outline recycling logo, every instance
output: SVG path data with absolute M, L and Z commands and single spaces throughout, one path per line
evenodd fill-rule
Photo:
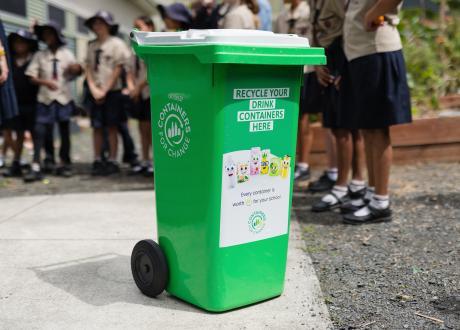
M 160 144 L 167 154 L 172 158 L 180 158 L 188 151 L 190 144 L 190 136 L 191 130 L 190 121 L 186 112 L 181 105 L 173 102 L 168 102 L 163 108 L 159 115 L 158 126 L 158 133 L 160 137 Z
M 266 222 L 266 216 L 264 212 L 260 211 L 255 211 L 257 212 L 252 213 L 250 217 L 248 222 L 250 231 L 254 233 L 259 233 L 264 229 Z

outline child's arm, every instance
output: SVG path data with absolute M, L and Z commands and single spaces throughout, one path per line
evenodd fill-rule
M 29 77 L 31 82 L 36 85 L 43 86 L 44 86 L 53 91 L 57 90 L 58 86 L 54 81 L 46 79 L 40 78 L 40 72 L 39 53 L 38 53 L 36 54 L 35 54 L 32 60 L 28 66 L 26 70 L 25 75 Z
M 9 71 L 7 63 L 7 60 L 6 56 L 5 51 L 1 42 L 0 40 L 0 84 L 2 84 L 7 80 Z
M 104 96 L 113 88 L 120 76 L 122 71 L 122 64 L 118 65 L 113 69 L 112 74 L 106 86 L 103 87 L 102 90 L 104 94 Z
M 81 65 L 77 63 L 73 63 L 68 65 L 64 72 L 64 75 L 68 77 L 69 80 L 72 80 L 76 78 L 82 74 L 83 73 L 83 69 Z
M 378 18 L 394 10 L 403 0 L 379 0 L 366 14 L 364 18 L 364 23 L 366 30 L 371 31 L 375 31 L 383 22 L 379 24 Z
M 31 76 L 30 79 L 31 82 L 36 85 L 43 86 L 44 86 L 53 91 L 57 90 L 58 88 L 57 84 L 54 81 Z
M 94 80 L 94 79 L 90 65 L 88 64 L 85 71 L 86 73 L 86 80 L 91 94 L 96 101 L 100 101 L 101 100 L 105 97 L 105 93 L 102 90 L 102 89 L 97 86 Z
M 137 102 L 139 99 L 141 93 L 145 86 L 147 86 L 147 82 L 145 79 L 141 81 L 138 83 L 135 82 L 134 76 L 131 71 L 128 71 L 127 76 L 127 80 L 128 88 L 130 91 L 130 96 L 133 100 Z

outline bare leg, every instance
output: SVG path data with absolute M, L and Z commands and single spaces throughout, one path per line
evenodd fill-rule
M 103 129 L 101 128 L 94 128 L 93 133 L 93 140 L 94 154 L 94 158 L 96 159 L 100 159 L 103 145 Z
M 373 166 L 375 185 L 375 191 L 376 195 L 380 195 L 384 196 L 388 195 L 389 191 L 389 181 L 390 171 L 392 160 L 392 150 L 391 139 L 390 135 L 389 128 L 381 129 L 368 130 L 368 134 L 372 135 L 372 156 Z
M 139 121 L 139 127 L 141 138 L 142 152 L 142 156 L 144 161 L 150 161 L 150 152 L 152 139 L 151 134 L 151 126 L 149 121 Z
M 4 129 L 3 132 L 4 141 L 2 153 L 5 159 L 7 157 L 8 149 L 10 149 L 11 148 L 14 152 L 15 146 L 15 144 L 13 138 L 12 130 L 8 129 Z
M 109 159 L 112 161 L 116 161 L 117 157 L 118 149 L 118 130 L 116 126 L 113 126 L 108 128 L 109 148 Z
M 353 146 L 352 169 L 352 179 L 355 180 L 364 181 L 365 160 L 364 141 L 362 134 L 359 130 L 352 131 Z
M 368 134 L 368 130 L 363 130 L 362 133 L 363 133 L 365 146 L 366 160 L 368 176 L 368 183 L 369 187 L 375 187 L 374 162 L 373 161 L 372 149 L 373 143 L 372 138 L 373 138 L 372 134 Z
M 337 151 L 335 138 L 331 130 L 330 129 L 326 129 L 325 140 L 326 152 L 328 164 L 328 169 L 337 168 Z
M 16 141 L 14 145 L 14 160 L 16 161 L 20 161 L 22 153 L 24 141 L 24 131 L 18 131 L 17 134 Z
M 349 173 L 351 168 L 352 160 L 352 148 L 353 150 L 351 134 L 349 130 L 345 129 L 334 129 L 333 132 L 336 138 L 337 152 L 338 174 L 338 178 L 336 184 L 338 186 L 346 186 L 348 182 Z
M 299 124 L 299 131 L 298 135 L 299 147 L 299 154 L 298 163 L 304 163 L 309 164 L 310 159 L 310 155 L 313 141 L 313 131 L 311 128 L 308 114 L 306 114 L 301 117 Z

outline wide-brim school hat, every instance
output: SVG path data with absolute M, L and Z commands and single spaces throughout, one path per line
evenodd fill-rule
M 35 25 L 34 28 L 34 32 L 37 37 L 40 41 L 43 41 L 43 36 L 42 38 L 43 32 L 47 29 L 53 30 L 55 34 L 56 34 L 58 42 L 61 45 L 65 45 L 66 43 L 65 39 L 61 31 L 61 27 L 58 23 L 53 21 L 49 21 L 48 23 L 40 25 Z
M 180 22 L 190 26 L 192 22 L 192 15 L 188 8 L 184 5 L 181 3 L 174 3 L 172 4 L 167 6 L 161 5 L 162 4 L 156 6 L 161 15 L 163 19 L 167 17 L 168 18 L 172 19 L 172 20 Z
M 84 25 L 90 29 L 95 19 L 100 19 L 104 21 L 110 28 L 110 33 L 111 35 L 115 35 L 118 33 L 119 25 L 114 22 L 114 20 L 113 16 L 110 12 L 102 10 L 98 11 L 96 14 L 89 18 L 84 22 Z
M 30 44 L 31 51 L 35 52 L 38 48 L 38 41 L 35 37 L 34 34 L 27 30 L 23 29 L 18 29 L 17 31 L 9 34 L 8 37 L 8 42 L 10 50 L 12 50 L 12 45 L 14 41 L 15 40 L 20 39 Z

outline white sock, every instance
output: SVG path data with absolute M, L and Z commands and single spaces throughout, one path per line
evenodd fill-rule
M 368 216 L 371 213 L 369 208 L 366 206 L 364 206 L 364 207 L 355 212 L 354 215 L 360 217 Z
M 362 198 L 358 198 L 360 199 L 352 199 L 350 203 L 354 206 L 361 207 L 365 206 L 366 204 Z
M 346 186 L 337 186 L 337 185 L 333 187 L 332 192 L 339 198 L 340 198 L 344 197 L 347 193 L 347 191 L 348 191 Z M 326 194 L 321 200 L 324 202 L 331 204 L 335 204 L 339 201 L 337 199 L 334 195 L 330 194 Z
M 364 197 L 364 199 L 370 201 L 374 195 L 375 193 L 375 188 L 373 187 L 368 187 L 366 193 Z
M 365 187 L 365 181 L 359 180 L 351 180 L 349 187 L 352 192 L 355 192 L 361 190 Z
M 337 181 L 338 175 L 338 169 L 336 168 L 331 168 L 326 171 L 327 175 L 328 176 L 330 180 L 335 181 Z
M 309 168 L 309 164 L 304 162 L 300 162 L 298 163 L 297 164 L 297 165 L 300 169 L 305 170 L 307 170 Z
M 32 170 L 36 172 L 40 171 L 40 165 L 37 163 L 32 163 L 31 168 Z
M 389 207 L 389 196 L 387 195 L 378 195 L 374 194 L 372 200 L 371 198 L 370 204 L 373 208 L 381 210 Z
M 389 207 L 389 196 L 387 195 L 373 195 L 373 196 L 369 205 L 371 205 L 373 208 L 381 210 Z M 359 210 L 354 213 L 355 216 L 361 217 L 369 215 L 371 212 L 369 208 L 370 207 L 365 206 Z

